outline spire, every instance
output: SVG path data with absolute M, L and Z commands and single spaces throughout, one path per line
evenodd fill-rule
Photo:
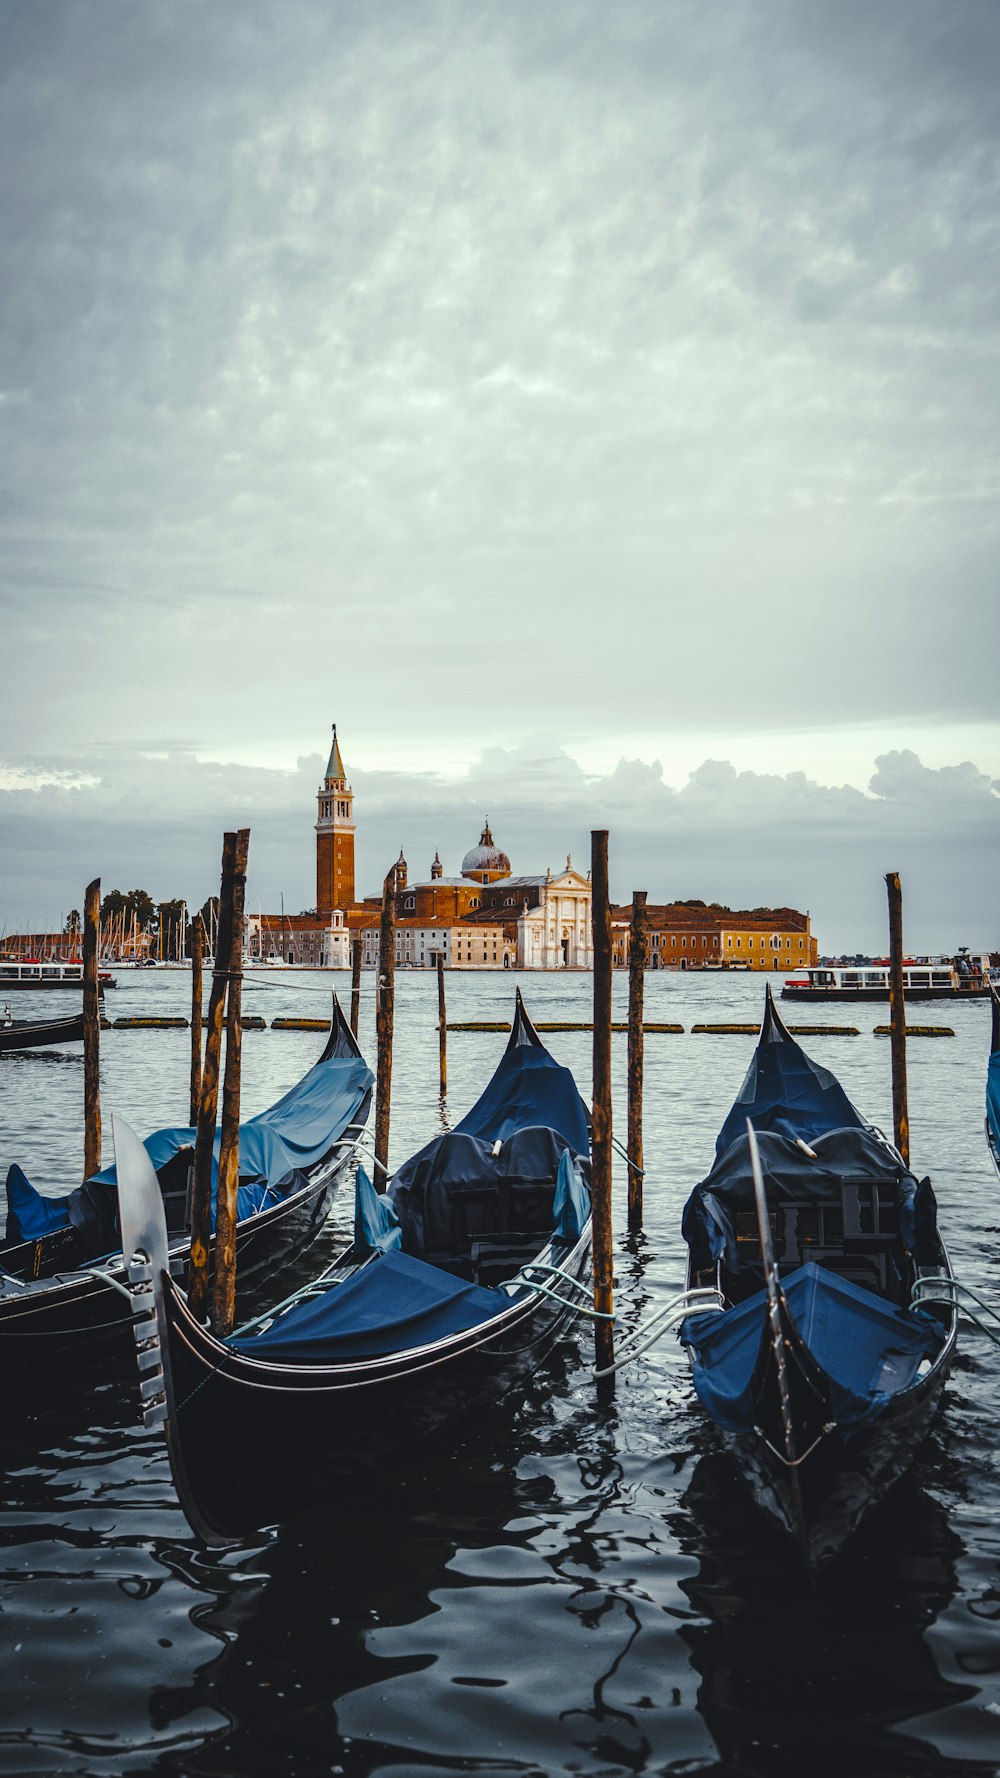
M 342 781 L 346 779 L 346 775 L 341 756 L 337 736 L 336 724 L 333 724 L 331 749 L 325 775 L 327 781 Z
M 432 881 L 440 879 L 443 874 L 443 868 L 438 851 L 436 851 L 431 867 L 430 875 Z

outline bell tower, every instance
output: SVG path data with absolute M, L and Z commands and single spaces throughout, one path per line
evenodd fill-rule
M 318 818 L 316 824 L 316 908 L 322 914 L 352 906 L 355 901 L 355 865 L 354 861 L 355 827 L 353 816 L 353 791 L 347 782 L 334 723 L 331 749 L 324 780 L 318 790 Z

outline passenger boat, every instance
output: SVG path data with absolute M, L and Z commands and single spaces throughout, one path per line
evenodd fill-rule
M 986 1133 L 988 1146 L 995 1168 L 1000 1178 L 1000 994 L 992 987 L 991 992 L 991 1051 L 988 1065 L 986 1099 Z
M 0 1004 L 9 991 L 83 990 L 83 962 L 78 959 L 41 960 L 33 958 L 20 960 L 0 959 Z M 108 970 L 98 969 L 98 988 L 114 988 L 118 985 Z
M 796 969 L 785 981 L 780 994 L 783 999 L 846 1002 L 889 1002 L 889 962 L 878 960 L 872 963 L 848 966 L 817 965 Z M 985 998 L 989 993 L 989 961 L 960 955 L 955 958 L 908 960 L 903 969 L 904 997 L 909 1002 Z
M 398 1170 L 381 1197 L 358 1168 L 354 1240 L 326 1272 L 285 1304 L 220 1341 L 193 1317 L 168 1267 L 161 1202 L 146 1154 L 126 1124 L 114 1120 L 124 1239 L 135 1305 L 135 1330 L 145 1422 L 164 1429 L 177 1494 L 191 1526 L 207 1543 L 219 1544 L 272 1523 L 340 1481 L 357 1481 L 454 1417 L 495 1399 L 532 1374 L 571 1314 L 592 1299 L 584 1277 L 590 1252 L 589 1139 L 587 1112 L 569 1072 L 552 1059 L 531 1025 L 518 994 L 509 1044 L 482 1096 L 454 1131 L 438 1135 Z
M 78 1043 L 83 1041 L 84 1031 L 83 1013 L 60 1019 L 0 1021 L 0 1054 L 67 1043 Z
M 786 1032 L 768 991 L 759 1042 L 741 1091 L 721 1129 L 712 1170 L 687 1201 L 682 1227 L 689 1251 L 688 1290 L 715 1293 L 715 1304 L 687 1317 L 682 1327 L 698 1394 L 760 1506 L 796 1542 L 812 1571 L 823 1565 L 908 1467 L 934 1413 L 956 1346 L 956 1309 L 948 1256 L 938 1233 L 931 1181 L 917 1181 L 893 1145 L 856 1110 L 833 1075 L 813 1063 Z
M 121 1243 L 116 1168 L 108 1167 L 66 1197 L 53 1199 L 38 1193 L 17 1165 L 7 1171 L 7 1236 L 0 1244 L 0 1387 L 29 1386 L 45 1364 L 102 1359 L 110 1337 L 120 1339 L 129 1322 L 130 1308 Z M 240 1125 L 237 1251 L 241 1282 L 260 1280 L 306 1249 L 319 1232 L 369 1116 L 373 1079 L 335 997 L 331 1033 L 319 1061 L 275 1105 Z M 189 1180 L 196 1132 L 192 1126 L 159 1129 L 146 1139 L 144 1149 L 164 1223 L 167 1261 L 173 1277 L 182 1276 L 190 1246 Z M 213 1189 L 221 1135 L 217 1132 L 213 1165 Z

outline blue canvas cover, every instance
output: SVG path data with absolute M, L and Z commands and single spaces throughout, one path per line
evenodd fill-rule
M 534 1044 L 518 1043 L 508 1048 L 480 1099 L 456 1127 L 456 1131 L 491 1143 L 504 1139 L 527 1126 L 546 1126 L 558 1131 L 566 1144 L 577 1154 L 589 1154 L 589 1132 L 586 1110 L 570 1070 L 560 1066 L 537 1040 Z
M 769 1203 L 840 1203 L 845 1181 L 863 1181 L 892 1188 L 900 1209 L 900 1231 L 905 1237 L 904 1207 L 914 1212 L 918 1205 L 922 1212 L 928 1203 L 933 1215 L 933 1195 L 927 1182 L 921 1186 L 867 1126 L 832 1130 L 812 1140 L 814 1158 L 807 1157 L 789 1136 L 765 1131 L 757 1137 Z M 749 1145 L 745 1130 L 741 1139 L 732 1141 L 714 1163 L 708 1177 L 693 1190 L 682 1215 L 682 1231 L 698 1270 L 724 1257 L 731 1272 L 739 1270 L 743 1262 L 737 1251 L 733 1229 L 736 1211 L 753 1208 L 755 1200 Z
M 496 1154 L 493 1143 L 458 1130 L 438 1136 L 398 1169 L 386 1193 L 398 1214 L 405 1251 L 423 1257 L 443 1256 L 464 1248 L 475 1235 L 500 1235 L 510 1232 L 538 1234 L 541 1239 L 553 1232 L 555 1186 L 563 1156 L 572 1153 L 559 1131 L 549 1127 L 530 1126 L 516 1130 L 501 1143 Z
M 354 1246 L 358 1253 L 376 1252 L 383 1253 L 401 1248 L 402 1233 L 395 1207 L 386 1194 L 378 1194 L 364 1168 L 359 1166 L 356 1172 L 355 1194 Z
M 835 1128 L 867 1127 L 833 1074 L 813 1062 L 786 1031 L 776 1011 L 768 988 L 759 1040 L 740 1092 L 717 1137 L 716 1152 L 720 1157 L 734 1140 L 744 1136 L 748 1117 L 757 1132 L 769 1131 L 813 1144 L 814 1139 Z
M 582 1233 L 590 1216 L 591 1208 L 590 1194 L 578 1168 L 573 1163 L 570 1153 L 566 1150 L 560 1159 L 553 1209 L 553 1230 L 555 1238 L 573 1247 Z
M 355 1118 L 375 1079 L 361 1057 L 334 1056 L 319 1062 L 275 1104 L 240 1125 L 238 1219 L 254 1214 L 294 1188 L 304 1171 L 324 1157 Z M 113 1245 L 117 1176 L 113 1164 L 92 1176 L 83 1186 L 64 1198 L 42 1199 L 17 1168 L 21 1183 L 16 1210 L 9 1202 L 7 1237 L 14 1240 L 35 1238 L 25 1232 L 25 1218 L 54 1217 L 57 1210 L 32 1208 L 29 1195 L 45 1206 L 58 1206 L 58 1221 L 49 1220 L 46 1231 L 71 1225 L 79 1230 L 93 1256 L 110 1251 Z M 162 1128 L 145 1138 L 144 1145 L 158 1174 L 184 1149 L 194 1149 L 196 1130 L 192 1125 Z M 221 1129 L 216 1131 L 212 1165 L 213 1224 Z
M 355 1273 L 317 1297 L 306 1299 L 258 1334 L 231 1337 L 228 1343 L 248 1356 L 277 1363 L 336 1363 L 397 1353 L 434 1342 L 489 1321 L 511 1306 L 509 1296 L 462 1280 L 405 1253 L 392 1251 L 376 1256 Z
M 6 1237 L 8 1241 L 34 1241 L 67 1226 L 66 1198 L 48 1198 L 39 1193 L 32 1185 L 18 1165 L 10 1164 L 6 1180 L 7 1214 Z
M 816 1265 L 806 1263 L 783 1280 L 784 1295 L 795 1330 L 829 1383 L 831 1404 L 839 1430 L 846 1434 L 880 1412 L 887 1401 L 912 1382 L 923 1358 L 934 1358 L 944 1337 L 943 1329 L 928 1318 L 900 1309 L 834 1273 Z M 765 1323 L 767 1298 L 764 1290 L 742 1304 L 718 1314 L 691 1316 L 684 1322 L 680 1336 L 691 1352 L 696 1392 L 718 1425 L 736 1434 L 752 1431 L 757 1417 L 750 1386 Z

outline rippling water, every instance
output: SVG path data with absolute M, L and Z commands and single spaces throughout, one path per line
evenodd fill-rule
M 912 1474 L 813 1594 L 805 1591 L 715 1451 L 672 1335 L 621 1378 L 612 1404 L 598 1406 L 590 1378 L 591 1334 L 570 1335 L 528 1395 L 462 1429 L 257 1542 L 206 1555 L 186 1529 L 157 1439 L 140 1428 L 132 1382 L 68 1380 L 3 1423 L 0 1772 L 44 1774 L 411 1774 L 839 1773 L 965 1776 L 1000 1771 L 1000 1478 L 996 1450 L 999 1351 L 969 1329 L 938 1423 Z M 642 1237 L 618 1236 L 616 1309 L 626 1325 L 664 1300 L 683 1280 L 679 1209 L 701 1174 L 753 1048 L 750 1037 L 648 1036 L 646 1051 L 646 1225 Z M 948 1018 L 956 1038 L 910 1041 L 913 1165 L 932 1174 L 956 1271 L 1000 1305 L 1000 1209 L 982 1134 L 988 1007 L 915 1008 L 915 1023 Z M 473 1101 L 501 1051 L 500 1035 L 452 1034 L 447 1107 L 437 1101 L 436 985 L 431 974 L 398 977 L 391 1158 L 396 1162 Z M 15 1159 L 40 1186 L 69 1190 L 82 1167 L 82 1059 L 70 1052 L 0 1059 L 0 1176 Z M 146 1129 L 186 1117 L 189 1033 L 135 1031 L 102 1037 L 103 1103 Z M 888 1043 L 869 1034 L 885 1009 L 827 1008 L 825 1023 L 859 1023 L 863 1035 L 805 1040 L 870 1117 L 891 1125 Z M 649 976 L 649 1019 L 755 1019 L 761 1007 L 760 978 Z M 264 1032 L 244 1036 L 243 1113 L 259 1110 L 296 1080 L 319 1051 L 315 1036 Z M 108 1013 L 187 1011 L 185 974 L 124 972 Z M 247 983 L 246 1012 L 316 1013 L 324 978 L 295 974 Z M 451 1018 L 507 1015 L 514 982 L 479 974 L 446 978 Z M 587 1017 L 590 979 L 522 978 L 536 1017 Z M 546 1040 L 589 1090 L 590 1036 L 567 1033 Z M 625 1038 L 614 1038 L 618 1127 L 623 1136 Z M 339 1204 L 325 1247 L 348 1229 L 350 1205 Z M 360 1036 L 373 1053 L 370 976 Z M 34 1017 L 54 1003 L 22 997 L 17 1013 Z M 617 1180 L 616 1228 L 624 1230 L 624 1179 Z M 616 1013 L 628 986 L 615 978 Z

